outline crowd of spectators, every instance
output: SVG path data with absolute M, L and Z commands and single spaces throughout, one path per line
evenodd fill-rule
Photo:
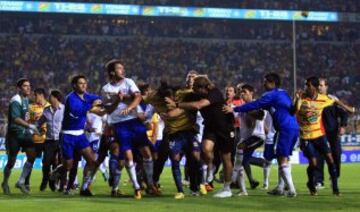
M 283 87 L 293 93 L 293 64 L 291 34 L 291 25 L 286 22 L 240 22 L 237 29 L 233 22 L 210 21 L 194 22 L 194 28 L 199 29 L 198 33 L 190 34 L 186 32 L 192 29 L 189 23 L 175 19 L 175 24 L 170 25 L 168 21 L 160 21 L 161 27 L 152 26 L 145 19 L 125 20 L 130 25 L 122 24 L 124 32 L 113 36 L 106 36 L 100 31 L 89 32 L 87 26 L 93 26 L 86 21 L 96 19 L 62 19 L 66 21 L 58 23 L 56 18 L 46 21 L 46 16 L 27 20 L 23 17 L 16 18 L 10 23 L 6 23 L 8 16 L 0 20 L 0 101 L 0 114 L 5 117 L 9 99 L 16 92 L 15 83 L 17 79 L 24 76 L 30 79 L 33 87 L 43 87 L 47 89 L 57 88 L 65 93 L 71 90 L 69 81 L 72 76 L 79 73 L 85 74 L 89 79 L 89 89 L 94 92 L 99 92 L 107 77 L 104 68 L 105 62 L 113 58 L 120 58 L 124 63 L 128 76 L 138 81 L 145 81 L 157 87 L 160 78 L 164 78 L 175 84 L 183 84 L 187 72 L 192 69 L 205 74 L 222 89 L 227 85 L 243 82 L 250 83 L 256 87 L 258 96 L 263 91 L 262 84 L 262 76 L 269 72 L 278 72 L 283 78 Z M 316 30 L 326 30 L 326 35 L 320 38 L 317 32 L 310 33 L 315 25 L 307 24 L 298 24 L 297 64 L 297 81 L 299 88 L 303 86 L 305 78 L 314 75 L 328 77 L 330 85 L 331 92 L 346 102 L 360 108 L 360 96 L 356 95 L 360 87 L 360 61 L 360 51 L 359 34 L 352 35 L 352 39 L 339 39 L 337 38 L 349 36 L 347 32 L 352 31 L 360 26 L 340 24 L 336 25 L 318 24 Z M 269 29 L 277 36 L 272 37 L 267 34 Z M 239 30 L 237 36 L 233 30 Z M 101 27 L 101 23 L 93 29 Z M 137 31 L 133 33 L 127 33 L 132 30 Z M 338 37 L 333 39 L 333 33 Z M 220 32 L 216 32 L 220 26 Z M 279 35 L 284 34 L 283 38 Z
M 338 0 L 299 0 L 295 1 L 283 0 L 238 0 L 240 1 L 232 0 L 188 0 L 154 0 L 150 1 L 146 0 L 108 0 L 107 3 L 124 4 L 151 5 L 174 6 L 185 6 L 208 7 L 231 8 L 261 9 L 269 9 L 292 10 L 301 10 L 324 11 L 353 12 L 360 12 L 360 2 L 357 0 L 348 0 L 344 1 Z M 67 2 L 79 2 L 104 3 L 104 0 L 65 0 Z M 64 0 L 50 0 L 48 1 L 52 1 L 59 2 L 59 1 L 64 2 Z
M 0 32 L 9 33 L 18 33 L 22 34 L 33 33 L 60 35 L 72 34 L 81 35 L 130 36 L 135 36 L 140 35 L 154 37 L 178 37 L 201 38 L 240 39 L 267 40 L 280 40 L 291 41 L 292 37 L 292 22 L 284 22 L 254 21 L 189 19 L 173 18 L 169 19 L 163 18 L 129 17 L 125 17 L 119 18 L 103 16 L 96 17 L 92 16 L 71 16 L 53 15 L 55 16 L 43 15 L 36 16 L 20 14 L 9 14 L 0 19 Z M 352 23 L 306 23 L 302 22 L 297 24 L 297 37 L 301 40 L 328 41 L 355 41 L 360 39 L 360 24 Z

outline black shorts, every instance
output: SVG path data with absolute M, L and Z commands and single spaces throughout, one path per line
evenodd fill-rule
M 11 157 L 16 157 L 20 150 L 23 152 L 25 152 L 27 148 L 31 148 L 35 146 L 34 145 L 31 134 L 27 132 L 16 132 L 8 131 L 8 133 L 6 135 L 6 148 L 7 154 Z
M 44 146 L 43 165 L 44 163 L 48 165 L 49 165 L 54 162 L 57 157 L 61 155 L 60 153 L 60 149 L 59 142 L 58 140 L 46 140 L 44 144 Z M 60 162 L 60 159 L 59 160 Z
M 311 139 L 305 140 L 306 139 L 301 139 L 301 149 L 303 150 L 304 154 L 308 159 L 315 158 L 331 153 L 330 146 L 326 136 L 322 136 L 320 137 L 315 139 Z
M 36 158 L 40 158 L 42 157 L 42 153 L 43 153 L 45 148 L 45 144 L 43 143 L 34 143 L 34 145 L 36 152 Z
M 205 126 L 203 133 L 203 140 L 210 140 L 214 142 L 215 144 L 215 148 L 223 153 L 229 153 L 233 151 L 234 147 L 235 134 L 234 129 L 224 130 L 223 131 L 217 130 L 212 129 Z

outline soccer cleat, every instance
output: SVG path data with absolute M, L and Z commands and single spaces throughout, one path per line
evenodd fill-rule
M 138 200 L 142 199 L 142 196 L 141 189 L 136 189 L 134 193 L 134 198 Z
M 263 189 L 264 190 L 268 190 L 269 187 L 268 184 L 263 184 L 262 190 Z
M 183 192 L 179 192 L 174 195 L 174 199 L 178 200 L 186 198 L 185 197 L 185 196 Z
M 287 191 L 285 194 L 287 197 L 292 198 L 296 197 L 297 195 L 298 194 L 294 191 Z
M 155 195 L 160 196 L 162 193 L 160 189 L 155 185 L 152 186 L 153 195 Z
M 91 189 L 86 189 L 84 190 L 80 190 L 80 196 L 82 196 L 91 197 L 95 195 L 89 190 Z
M 324 184 L 322 183 L 317 183 L 315 187 L 317 191 L 318 190 L 321 190 L 325 188 Z
M 218 198 L 227 198 L 232 196 L 232 194 L 231 190 L 227 190 L 223 189 L 219 191 L 215 194 L 214 195 L 213 197 Z
M 243 191 L 241 191 L 237 193 L 237 196 L 248 196 L 248 194 L 245 190 L 245 192 Z
M 272 190 L 267 192 L 267 194 L 275 196 L 280 196 L 284 195 L 284 191 L 279 189 L 277 187 Z
M 306 182 L 308 183 L 306 184 L 308 189 L 309 189 L 310 193 L 310 195 L 315 196 L 319 195 L 318 194 L 316 189 L 310 182 Z
M 337 196 L 341 196 L 341 194 L 339 190 L 338 189 L 333 191 L 333 195 Z
M 208 193 L 206 186 L 204 184 L 200 184 L 200 189 L 199 190 L 201 195 L 207 195 L 207 191 Z
M 73 190 L 71 189 L 66 189 L 63 194 L 67 196 L 73 196 L 75 194 Z
M 257 181 L 251 181 L 250 184 L 251 189 L 256 189 L 259 185 L 260 183 Z
M 201 195 L 200 194 L 198 191 L 192 191 L 190 192 L 191 196 L 197 197 Z
M 29 184 L 25 184 L 26 189 L 27 189 L 30 193 L 31 189 Z
M 29 191 L 25 185 L 26 184 L 24 184 L 17 182 L 15 186 L 16 188 L 20 189 L 20 191 L 24 194 L 29 194 Z
M 205 185 L 207 192 L 212 192 L 214 189 L 214 187 L 212 183 L 209 183 Z
M 5 195 L 10 195 L 11 194 L 9 186 L 7 183 L 3 182 L 1 185 L 3 192 Z
M 158 183 L 154 183 L 154 187 L 155 186 L 157 190 L 161 192 L 161 185 Z
M 122 191 L 118 190 L 112 190 L 111 193 L 111 197 L 123 197 L 125 195 Z

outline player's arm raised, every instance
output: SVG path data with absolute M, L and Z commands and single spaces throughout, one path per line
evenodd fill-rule
M 301 104 L 301 97 L 303 96 L 303 92 L 304 91 L 300 90 L 296 92 L 295 97 L 293 101 L 293 106 L 294 104 L 293 110 L 293 114 L 295 114 L 300 110 Z
M 339 99 L 335 99 L 335 103 L 345 110 L 350 113 L 355 113 L 356 110 L 355 107 L 348 106 L 348 105 L 344 103 L 340 100 Z

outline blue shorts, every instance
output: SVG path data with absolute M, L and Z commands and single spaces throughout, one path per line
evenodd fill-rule
M 115 136 L 116 140 L 118 140 L 120 144 L 120 152 L 125 152 L 132 149 L 145 146 L 149 146 L 149 142 L 146 132 L 146 128 L 145 126 L 140 120 L 136 119 L 133 119 L 114 124 L 114 128 Z
M 275 157 L 276 159 L 276 157 L 274 149 L 275 144 L 274 143 L 270 144 L 265 143 L 264 148 L 263 156 L 265 160 L 270 161 L 274 159 Z
M 100 140 L 95 140 L 90 142 L 90 146 L 92 150 L 94 153 L 98 153 L 100 148 Z
M 295 145 L 299 136 L 299 129 L 284 129 L 277 132 L 276 132 L 274 140 L 275 142 L 275 148 L 274 152 L 276 157 L 288 157 L 291 155 Z
M 60 143 L 63 157 L 67 160 L 71 160 L 74 159 L 74 153 L 75 151 L 79 151 L 86 148 L 90 146 L 90 144 L 86 137 L 86 135 L 84 134 L 78 136 L 66 134 L 62 134 L 61 136 Z
M 159 150 L 159 148 L 161 144 L 162 140 L 157 140 L 154 145 L 151 141 L 150 143 L 151 143 L 150 147 L 152 152 L 153 152 L 157 153 Z
M 252 156 L 255 150 L 259 147 L 263 145 L 264 141 L 262 138 L 256 136 L 252 136 L 242 142 L 246 145 L 246 148 L 244 149 L 243 164 L 249 163 L 248 162 L 249 160 Z
M 197 141 L 196 137 L 196 133 L 192 131 L 181 131 L 183 132 L 178 132 L 169 136 L 169 144 L 170 154 L 173 155 L 180 154 L 184 154 L 196 151 L 201 151 L 200 143 Z
M 303 150 L 304 154 L 308 159 L 320 157 L 318 156 L 323 155 L 330 153 L 331 153 L 330 147 L 326 137 L 327 136 L 323 136 L 315 139 L 307 140 L 302 139 L 301 142 L 301 149 Z

